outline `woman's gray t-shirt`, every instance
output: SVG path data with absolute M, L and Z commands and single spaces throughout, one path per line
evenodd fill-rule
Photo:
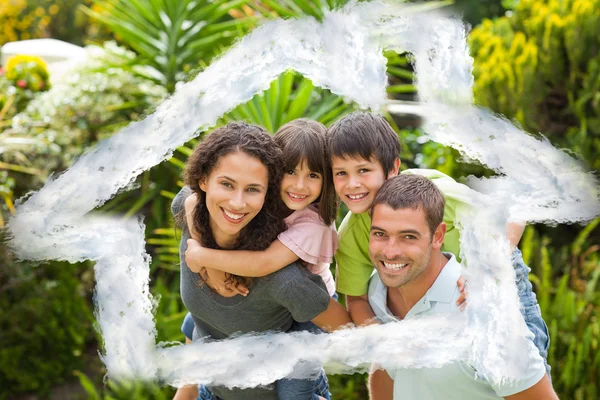
M 196 328 L 196 333 L 215 339 L 225 339 L 235 334 L 243 334 L 253 332 L 278 331 L 287 331 L 295 320 L 301 322 L 309 321 L 327 309 L 330 297 L 326 287 L 319 275 L 312 274 L 298 263 L 293 263 L 280 270 L 262 278 L 253 278 L 248 296 L 223 297 L 212 291 L 207 285 L 203 284 L 199 276 L 187 267 L 184 254 L 187 247 L 187 240 L 190 236 L 183 217 L 180 251 L 181 283 L 181 298 L 192 315 Z M 210 387 L 212 392 L 225 400 L 232 399 L 277 399 L 274 385 L 264 388 L 232 390 L 221 387 Z M 184 201 L 191 193 L 190 188 L 183 188 L 172 202 L 172 211 L 175 216 L 184 212 Z

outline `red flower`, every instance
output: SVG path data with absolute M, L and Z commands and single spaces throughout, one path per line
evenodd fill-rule
M 0 75 L 1 77 L 4 73 L 4 70 L 1 66 L 0 68 Z
M 17 82 L 17 86 L 19 86 L 21 88 L 26 88 L 27 86 L 27 82 L 24 80 L 20 80 L 18 81 Z

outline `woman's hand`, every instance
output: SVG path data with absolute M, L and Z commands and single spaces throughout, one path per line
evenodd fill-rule
M 247 296 L 249 292 L 248 288 L 247 288 L 242 285 L 233 285 L 226 283 L 227 278 L 226 273 L 215 269 L 209 268 L 204 268 L 205 270 L 207 279 L 205 279 L 205 283 L 209 285 L 215 292 L 224 297 L 232 297 L 238 295 Z
M 461 293 L 461 294 L 457 300 L 456 303 L 457 306 L 460 306 L 460 310 L 463 312 L 467 305 L 467 296 L 468 292 L 466 290 L 466 280 L 461 276 L 460 276 L 457 282 L 457 284 L 458 288 Z

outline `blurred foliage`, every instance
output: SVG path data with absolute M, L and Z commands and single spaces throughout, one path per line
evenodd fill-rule
M 3 162 L 18 163 L 25 167 L 42 171 L 41 175 L 27 179 L 23 177 L 19 180 L 21 192 L 37 188 L 51 172 L 63 170 L 90 145 L 128 124 L 130 121 L 139 119 L 147 110 L 152 109 L 165 97 L 166 93 L 163 88 L 145 80 L 136 77 L 122 69 L 113 69 L 102 72 L 95 71 L 105 60 L 115 57 L 122 58 L 134 58 L 133 54 L 109 42 L 103 48 L 88 48 L 90 57 L 86 63 L 70 73 L 50 90 L 41 94 L 31 101 L 23 111 L 12 118 L 11 136 L 27 137 L 31 140 L 27 143 L 15 144 L 7 151 L 2 152 L 1 157 Z
M 6 69 L 6 79 L 7 79 L 15 83 L 21 88 L 28 88 L 34 91 L 38 91 L 47 89 L 49 75 L 48 74 L 46 63 L 40 58 L 36 56 L 18 55 L 8 59 Z
M 23 40 L 46 37 L 48 36 L 48 28 L 51 18 L 43 8 L 32 7 L 27 0 L 9 0 L 0 3 L 0 26 L 2 26 L 0 33 L 0 44 L 2 44 L 13 41 Z
M 49 78 L 45 63 L 37 57 L 25 56 L 15 56 L 8 59 L 6 71 L 0 69 L 0 199 L 0 227 L 4 227 L 6 215 L 14 213 L 13 202 L 17 176 L 31 178 L 44 176 L 42 171 L 29 165 L 28 154 L 19 150 L 25 146 L 35 146 L 44 147 L 48 145 L 37 138 L 32 138 L 28 135 L 16 134 L 10 128 L 13 116 L 22 110 L 34 97 L 38 92 L 49 90 Z
M 161 387 L 155 384 L 149 383 L 147 384 L 139 382 L 118 382 L 110 380 L 101 390 L 100 385 L 91 378 L 80 371 L 76 371 L 75 374 L 78 378 L 81 385 L 84 389 L 87 395 L 87 400 L 171 400 L 175 392 L 174 388 L 166 387 Z
M 328 375 L 331 397 L 333 400 L 337 399 L 350 400 L 363 400 L 369 398 L 368 393 L 367 384 L 368 374 L 357 374 L 350 375 Z
M 215 0 L 183 0 L 175 2 L 168 0 L 94 0 L 94 8 L 83 8 L 87 14 L 104 24 L 119 38 L 120 42 L 136 52 L 138 56 L 136 63 L 151 67 L 153 72 L 145 77 L 163 86 L 170 92 L 175 91 L 175 83 L 185 79 L 186 72 L 200 64 L 207 66 L 212 58 L 230 45 L 234 39 L 243 35 L 252 27 L 256 25 L 257 19 L 253 17 L 234 18 L 229 14 L 245 1 Z
M 51 37 L 57 39 L 80 45 L 83 44 L 84 34 L 88 26 L 88 18 L 77 6 L 84 4 L 89 4 L 92 0 L 5 0 L 0 3 L 0 45 L 13 41 Z
M 550 236 L 538 234 L 533 227 L 528 227 L 521 242 L 524 259 L 532 268 L 531 280 L 534 284 L 543 316 L 548 326 L 551 340 L 548 361 L 552 368 L 553 385 L 560 398 L 580 400 L 600 398 L 600 243 L 591 238 L 594 232 L 598 235 L 600 230 L 600 217 L 583 228 L 570 244 L 558 246 L 554 244 Z
M 81 368 L 83 360 L 81 356 L 85 346 L 91 337 L 92 314 L 87 303 L 87 294 L 93 283 L 93 273 L 89 266 L 74 266 L 67 263 L 54 262 L 39 267 L 29 263 L 17 263 L 9 253 L 2 251 L 0 255 L 0 316 L 0 383 L 1 390 L 0 399 L 5 399 L 22 392 L 31 391 L 42 395 L 47 394 L 52 386 L 65 381 L 76 368 Z M 0 230 L 0 240 L 4 241 L 4 236 Z
M 6 67 L 6 71 L 0 68 L 0 121 L 10 118 L 18 112 L 22 111 L 27 103 L 32 100 L 36 93 L 50 89 L 48 70 L 45 62 L 39 57 L 23 55 L 17 55 L 8 59 Z
M 480 23 L 484 19 L 488 18 L 489 19 L 502 16 L 505 12 L 509 5 L 508 1 L 516 1 L 514 0 L 454 0 L 454 4 L 452 7 L 458 14 L 462 16 L 464 20 L 473 26 L 475 26 Z
M 474 92 L 477 102 L 518 121 L 527 131 L 544 134 L 556 145 L 567 148 L 579 155 L 595 170 L 600 170 L 600 160 L 597 156 L 600 151 L 600 15 L 600 0 L 522 0 L 516 5 L 512 16 L 485 21 L 471 33 L 469 42 L 475 59 L 474 70 L 475 79 Z

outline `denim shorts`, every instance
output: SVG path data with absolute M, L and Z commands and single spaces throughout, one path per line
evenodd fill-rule
M 185 337 L 191 340 L 193 339 L 193 333 L 195 326 L 194 320 L 193 319 L 191 315 L 192 314 L 188 312 L 185 316 L 181 328 L 182 333 L 186 336 Z
M 296 392 L 296 397 L 292 397 L 290 394 L 283 397 L 278 393 L 280 400 L 287 399 L 303 400 L 308 399 L 307 395 L 312 395 L 311 400 L 316 399 L 319 395 L 327 400 L 331 400 L 327 378 L 323 370 L 318 378 L 314 382 L 310 390 L 310 391 L 304 393 L 300 392 Z M 211 393 L 208 387 L 204 385 L 198 385 L 198 395 L 197 400 L 222 400 L 221 398 Z
M 514 251 L 511 257 L 512 264 L 515 270 L 516 276 L 516 282 L 520 304 L 520 310 L 529 329 L 534 335 L 533 341 L 544 361 L 548 375 L 550 377 L 550 367 L 547 361 L 548 352 L 550 341 L 549 334 L 547 326 L 542 317 L 540 307 L 537 301 L 536 296 L 532 289 L 532 285 L 528 277 L 531 270 L 524 262 L 521 251 L 517 247 Z

